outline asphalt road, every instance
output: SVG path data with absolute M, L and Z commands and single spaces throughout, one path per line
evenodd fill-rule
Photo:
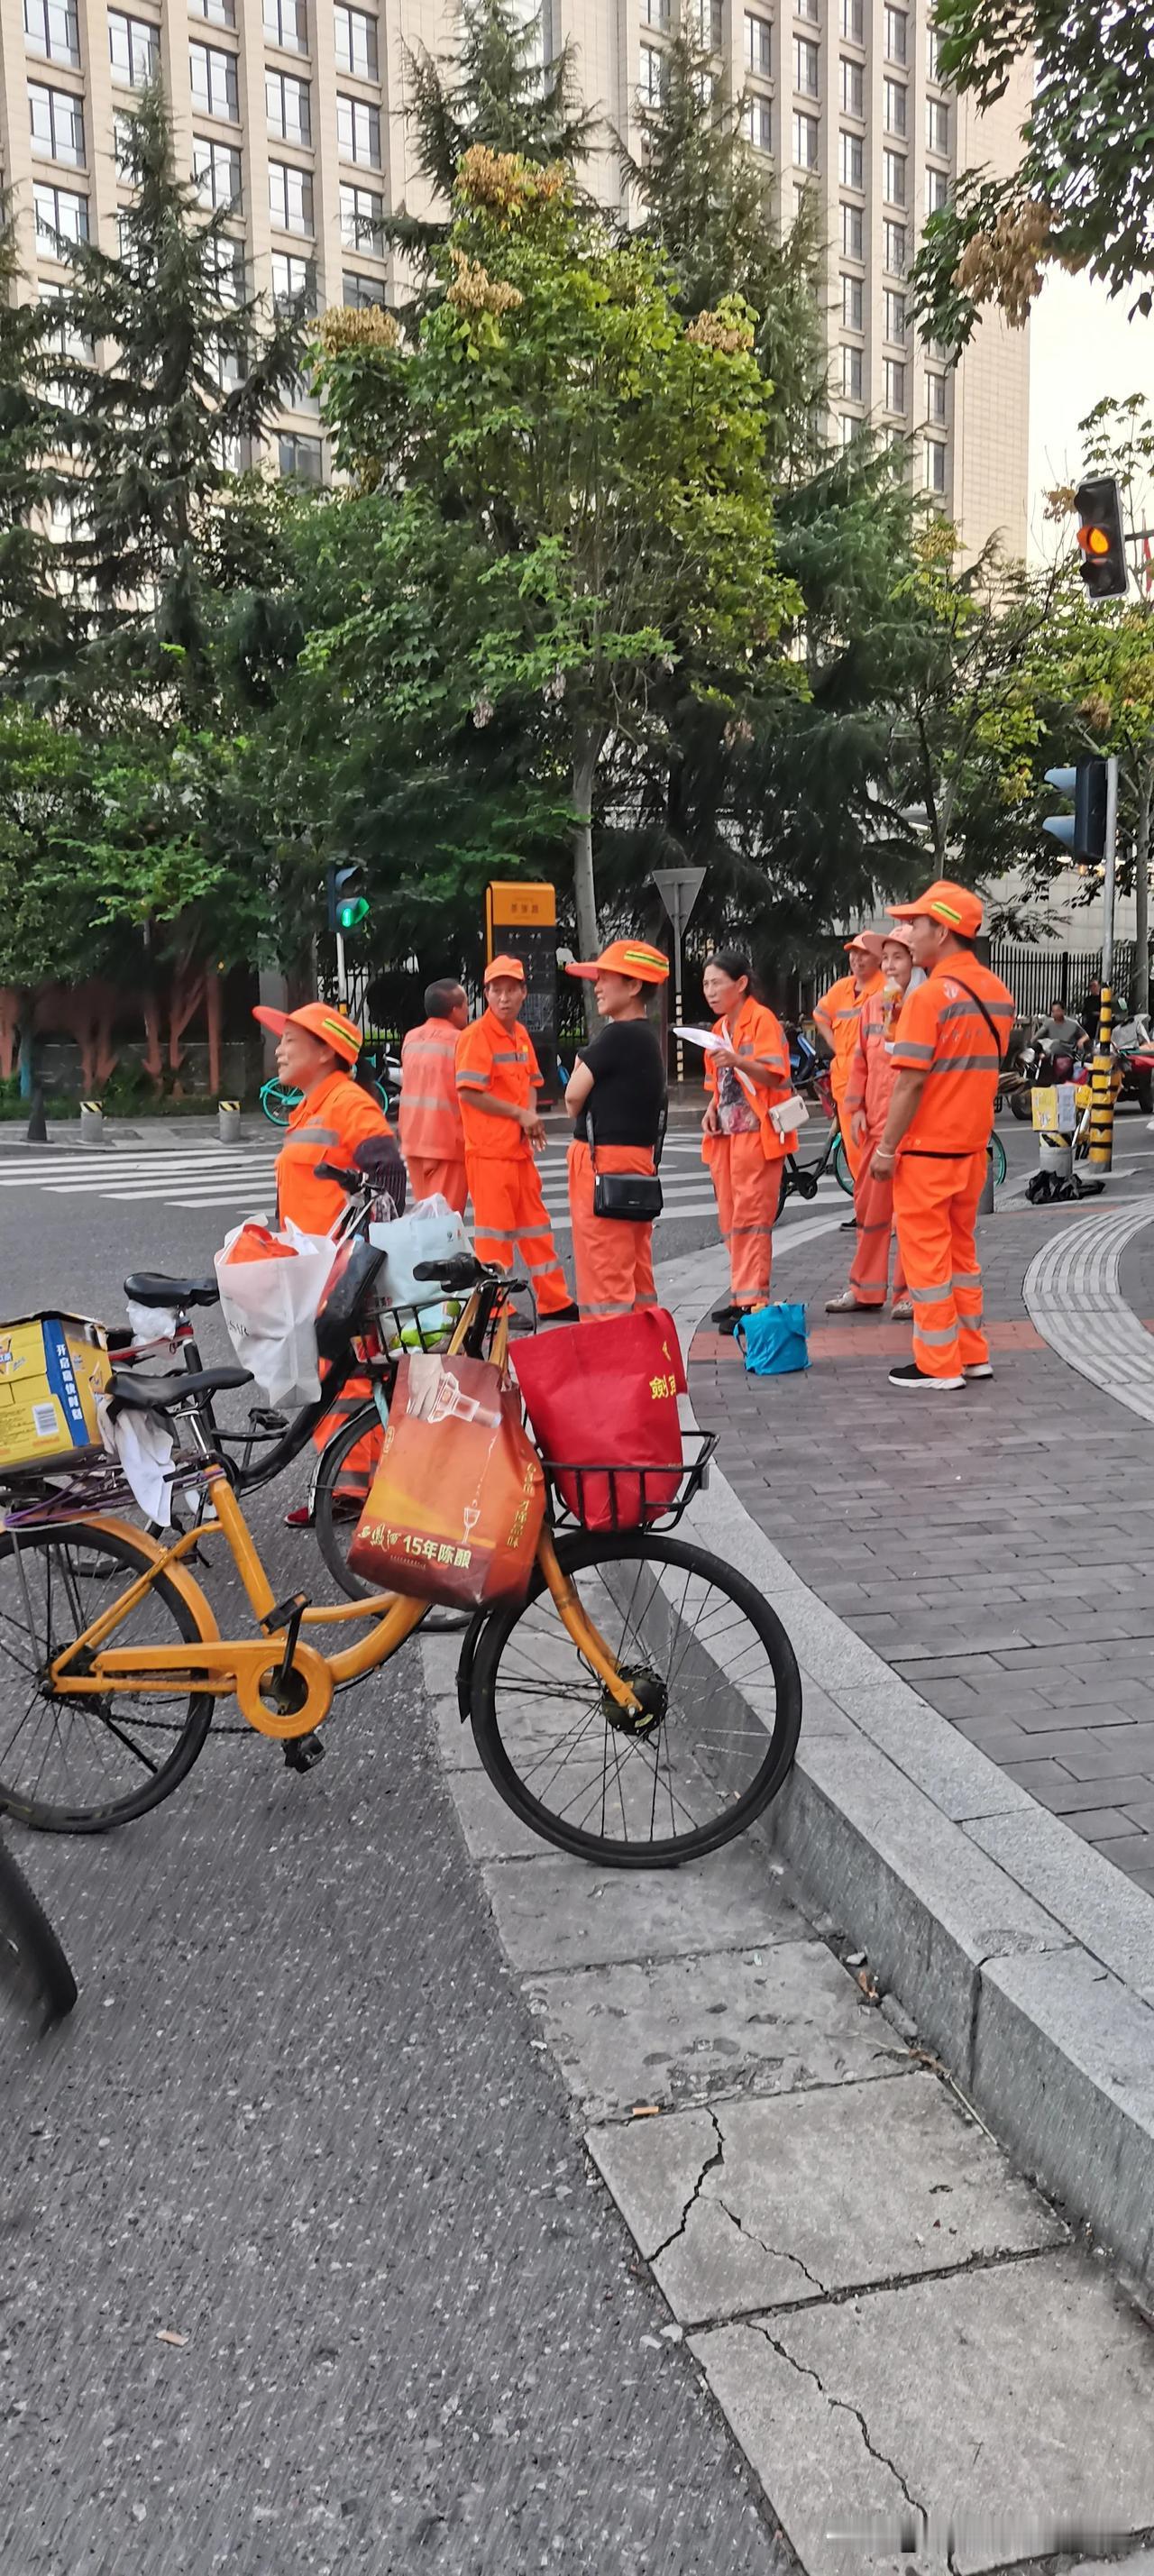
M 587 2160 L 501 1951 L 433 1757 L 414 1650 L 330 1721 L 326 1762 L 302 1781 L 263 1739 L 214 1732 L 193 1776 L 162 1809 L 104 1841 L 10 1837 L 62 1929 L 83 1989 L 74 2020 L 46 2044 L 21 2047 L 0 2027 L 7 2152 L 0 2202 L 0 2566 L 14 2576 L 345 2576 L 512 2576 L 543 2569 L 629 2576 L 778 2576 L 788 2559 L 684 2348 L 661 2338 L 665 2314 Z M 218 1230 L 205 1213 L 125 1209 L 19 1188 L 1 1201 L 0 1313 L 61 1301 L 117 1317 L 121 1274 L 131 1262 L 204 1265 Z M 273 1563 L 299 1583 L 311 1542 L 283 1531 L 281 1486 L 252 1515 Z

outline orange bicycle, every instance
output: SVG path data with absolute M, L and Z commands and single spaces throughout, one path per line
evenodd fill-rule
M 193 1522 L 166 1543 L 97 1508 L 66 1520 L 11 1518 L 0 1528 L 0 1809 L 42 1831 L 95 1833 L 142 1816 L 179 1786 L 202 1751 L 218 1701 L 235 1699 L 243 1720 L 303 1772 L 322 1756 L 318 1732 L 335 1698 L 386 1664 L 421 1624 L 429 1604 L 391 1594 L 316 1606 L 302 1593 L 277 1598 L 222 1457 L 211 1445 L 204 1398 L 246 1377 L 231 1367 L 147 1382 L 131 1369 L 112 1379 L 118 1403 L 163 1413 L 179 1444 L 175 1486 L 196 1492 Z M 490 1780 L 517 1817 L 558 1848 L 608 1864 L 665 1866 L 712 1851 L 750 1824 L 782 1786 L 793 1758 L 801 1720 L 800 1674 L 782 1622 L 749 1582 L 672 1529 L 705 1481 L 714 1440 L 701 1438 L 672 1504 L 655 1504 L 647 1525 L 592 1533 L 564 1513 L 555 1478 L 627 1476 L 634 1504 L 645 1469 L 544 1462 L 552 1500 L 526 1599 L 477 1614 L 462 1638 L 457 1694 Z M 470 1298 L 449 1347 L 505 1359 L 509 1275 L 469 1264 Z M 253 1613 L 253 1634 L 223 1639 L 206 1593 L 189 1568 L 215 1543 L 228 1551 Z M 367 1634 L 324 1652 L 321 1631 L 367 1625 Z M 431 1273 L 446 1294 L 465 1286 L 459 1264 Z

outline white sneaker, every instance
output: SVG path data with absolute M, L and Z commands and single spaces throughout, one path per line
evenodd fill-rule
M 963 1364 L 963 1378 L 968 1382 L 992 1379 L 994 1375 L 992 1365 L 988 1362 L 969 1364 Z

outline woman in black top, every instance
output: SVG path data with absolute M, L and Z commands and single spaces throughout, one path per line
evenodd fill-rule
M 652 1223 L 601 1217 L 594 1213 L 595 1173 L 653 1174 L 665 1095 L 665 1074 L 660 1043 L 645 1014 L 644 985 L 666 982 L 670 968 L 663 953 L 642 940 L 619 940 L 591 964 L 570 963 L 568 973 L 594 982 L 599 1013 L 606 1026 L 581 1052 L 565 1094 L 566 1107 L 576 1120 L 568 1173 L 577 1298 L 584 1318 L 622 1315 L 657 1303 L 652 1264 Z

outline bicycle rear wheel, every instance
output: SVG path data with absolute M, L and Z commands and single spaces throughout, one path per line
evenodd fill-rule
M 176 1692 L 111 1690 L 98 1696 L 51 1691 L 44 1679 L 51 1660 L 153 1564 L 149 1552 L 126 1533 L 71 1522 L 0 1534 L 0 1810 L 39 1830 L 91 1834 L 137 1818 L 162 1801 L 188 1773 L 202 1748 L 212 1717 L 213 1695 L 193 1689 Z M 192 1643 L 201 1633 L 191 1607 L 177 1586 L 162 1575 L 116 1627 L 115 1643 L 122 1648 L 170 1644 L 175 1636 Z
M 31 2022 L 41 2033 L 69 2012 L 78 1998 L 75 1978 L 57 1934 L 10 1851 L 0 1843 L 0 1998 L 9 2012 L 21 2022 Z
M 1007 1159 L 1004 1145 L 1000 1137 L 993 1133 L 990 1140 L 989 1151 L 993 1168 L 993 1179 L 995 1187 L 1001 1186 L 1005 1181 L 1007 1169 Z
M 833 1149 L 831 1164 L 833 1175 L 839 1187 L 848 1195 L 853 1196 L 854 1183 L 845 1148 L 844 1139 L 839 1135 Z
M 618 1709 L 572 1641 L 538 1570 L 526 1602 L 492 1614 L 482 1630 L 472 1669 L 470 1715 L 481 1761 L 505 1802 L 533 1830 L 565 1852 L 620 1867 L 667 1866 L 714 1851 L 747 1827 L 779 1791 L 792 1763 L 801 1722 L 801 1682 L 793 1650 L 780 1620 L 751 1583 L 695 1544 L 659 1532 L 578 1534 L 557 1541 L 558 1561 L 575 1581 L 583 1606 L 643 1703 L 641 1717 Z

